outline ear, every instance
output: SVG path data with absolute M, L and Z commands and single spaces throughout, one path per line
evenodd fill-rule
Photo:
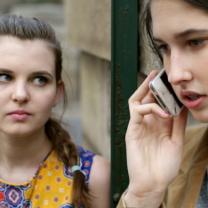
M 57 84 L 56 96 L 55 97 L 54 102 L 54 106 L 55 106 L 63 99 L 64 95 L 64 85 L 63 81 L 59 81 Z

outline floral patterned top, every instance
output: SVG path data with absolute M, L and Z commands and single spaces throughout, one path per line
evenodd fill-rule
M 11 184 L 0 179 L 0 207 L 3 208 L 73 208 L 72 203 L 72 185 L 73 175 L 71 169 L 65 166 L 62 161 L 58 160 L 56 152 L 52 151 L 40 166 L 38 171 L 35 177 L 30 181 L 26 183 L 22 184 Z M 90 172 L 93 161 L 94 154 L 91 152 L 80 147 L 79 146 L 80 163 L 81 169 L 85 174 L 85 180 L 87 184 L 89 182 Z

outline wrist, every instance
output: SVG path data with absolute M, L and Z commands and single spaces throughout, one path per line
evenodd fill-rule
M 158 208 L 161 204 L 163 200 L 164 194 L 164 192 L 152 192 L 146 193 L 136 194 L 128 190 L 124 193 L 123 197 L 123 201 L 126 207 L 127 208 Z

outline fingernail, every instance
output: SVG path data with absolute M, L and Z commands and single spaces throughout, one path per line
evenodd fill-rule
M 162 115 L 165 117 L 170 117 L 173 116 L 169 113 L 165 111 L 162 111 Z
M 156 71 L 151 71 L 149 75 L 150 80 L 152 80 L 156 75 L 157 74 Z

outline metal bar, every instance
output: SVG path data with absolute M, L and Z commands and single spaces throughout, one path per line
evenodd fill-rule
M 127 188 L 128 182 L 128 176 L 126 164 L 125 139 L 125 134 L 127 127 L 129 118 L 128 101 L 130 96 L 137 87 L 138 56 L 138 12 L 139 4 L 137 0 L 112 0 L 112 67 L 111 82 L 112 80 L 111 93 L 111 171 L 111 208 L 115 207 L 123 191 Z

